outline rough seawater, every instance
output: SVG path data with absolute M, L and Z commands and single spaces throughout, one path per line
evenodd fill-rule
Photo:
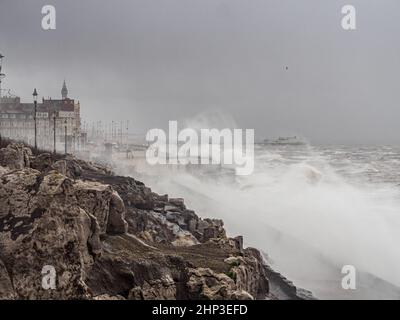
M 277 146 L 257 145 L 255 152 L 255 172 L 248 176 L 235 176 L 228 169 L 203 167 L 179 169 L 167 167 L 162 170 L 148 170 L 140 178 L 157 192 L 185 198 L 187 205 L 201 216 L 222 218 L 230 235 L 244 235 L 248 246 L 254 246 L 263 251 L 268 262 L 297 285 L 310 290 L 319 298 L 400 298 L 400 147 L 384 146 Z M 353 265 L 356 269 L 356 290 L 344 290 L 340 284 L 344 275 L 340 272 L 344 265 Z

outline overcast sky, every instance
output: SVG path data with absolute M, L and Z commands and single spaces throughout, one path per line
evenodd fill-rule
M 41 96 L 59 97 L 63 78 L 67 81 L 71 97 L 80 100 L 84 120 L 130 120 L 136 132 L 145 132 L 151 128 L 164 128 L 169 120 L 185 121 L 201 116 L 215 117 L 215 110 L 223 127 L 234 121 L 239 128 L 254 128 L 258 137 L 299 134 L 316 143 L 400 143 L 400 0 L 349 0 L 345 1 L 297 0 L 66 0 L 0 0 L 0 52 L 5 56 L 3 70 L 7 75 L 2 87 L 10 88 L 25 101 L 31 101 L 32 90 L 36 86 Z M 57 30 L 44 32 L 41 27 L 41 7 L 47 4 L 53 4 L 57 11 Z M 357 31 L 344 31 L 341 26 L 341 7 L 346 4 L 355 5 L 357 12 Z

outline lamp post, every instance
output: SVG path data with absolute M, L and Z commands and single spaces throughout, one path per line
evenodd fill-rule
M 56 154 L 56 114 L 54 111 L 53 118 L 53 153 Z
M 71 152 L 75 153 L 76 151 L 76 133 L 77 135 L 76 130 L 76 128 L 74 128 L 73 131 L 73 140 L 72 147 L 73 151 Z
M 66 118 L 64 122 L 65 128 L 64 126 L 65 141 L 65 154 L 67 154 L 67 120 Z
M 37 150 L 37 98 L 38 94 L 36 88 L 35 88 L 33 93 L 34 105 L 34 146 L 36 152 Z
M 2 84 L 2 79 L 4 79 L 6 75 L 3 73 L 2 72 L 2 60 L 4 57 L 1 53 L 0 56 L 0 102 L 2 98 L 2 89 L 1 82 Z
M 76 129 L 77 146 L 77 152 L 80 152 L 81 148 L 81 132 Z

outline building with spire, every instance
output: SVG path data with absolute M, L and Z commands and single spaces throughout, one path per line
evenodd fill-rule
M 68 90 L 66 85 L 66 81 L 64 80 L 61 92 L 62 99 L 67 99 L 68 97 Z
M 67 87 L 65 79 L 61 90 L 61 99 L 43 98 L 37 104 L 37 110 L 36 117 L 37 125 L 38 147 L 49 150 L 53 150 L 54 138 L 54 129 L 56 133 L 56 141 L 57 149 L 64 150 L 65 140 L 68 145 L 68 150 L 73 151 L 83 144 L 86 137 L 81 128 L 80 103 L 68 97 L 69 93 Z M 22 103 L 20 97 L 9 94 L 5 96 L 0 93 L 0 136 L 16 140 L 23 141 L 29 144 L 33 145 L 34 135 L 34 103 Z

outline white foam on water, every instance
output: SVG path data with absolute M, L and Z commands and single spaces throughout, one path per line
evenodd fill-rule
M 198 171 L 194 174 L 183 171 L 158 175 L 157 180 L 147 181 L 155 191 L 185 198 L 187 205 L 202 216 L 223 219 L 227 229 L 231 235 L 243 234 L 247 244 L 259 248 L 268 254 L 279 270 L 299 284 L 309 289 L 317 291 L 321 290 L 320 285 L 324 282 L 323 260 L 338 268 L 344 265 L 354 265 L 358 270 L 369 273 L 400 286 L 400 251 L 398 247 L 400 240 L 400 202 L 398 198 L 399 194 L 395 187 L 353 184 L 335 172 L 327 159 L 312 151 L 307 151 L 307 155 L 294 162 L 281 154 L 272 153 L 264 149 L 258 149 L 256 153 L 256 171 L 251 175 L 232 179 L 201 178 Z M 337 285 L 339 286 L 342 275 L 337 273 Z M 328 274 L 326 282 L 332 281 L 332 275 Z M 317 278 L 319 285 L 314 283 Z

